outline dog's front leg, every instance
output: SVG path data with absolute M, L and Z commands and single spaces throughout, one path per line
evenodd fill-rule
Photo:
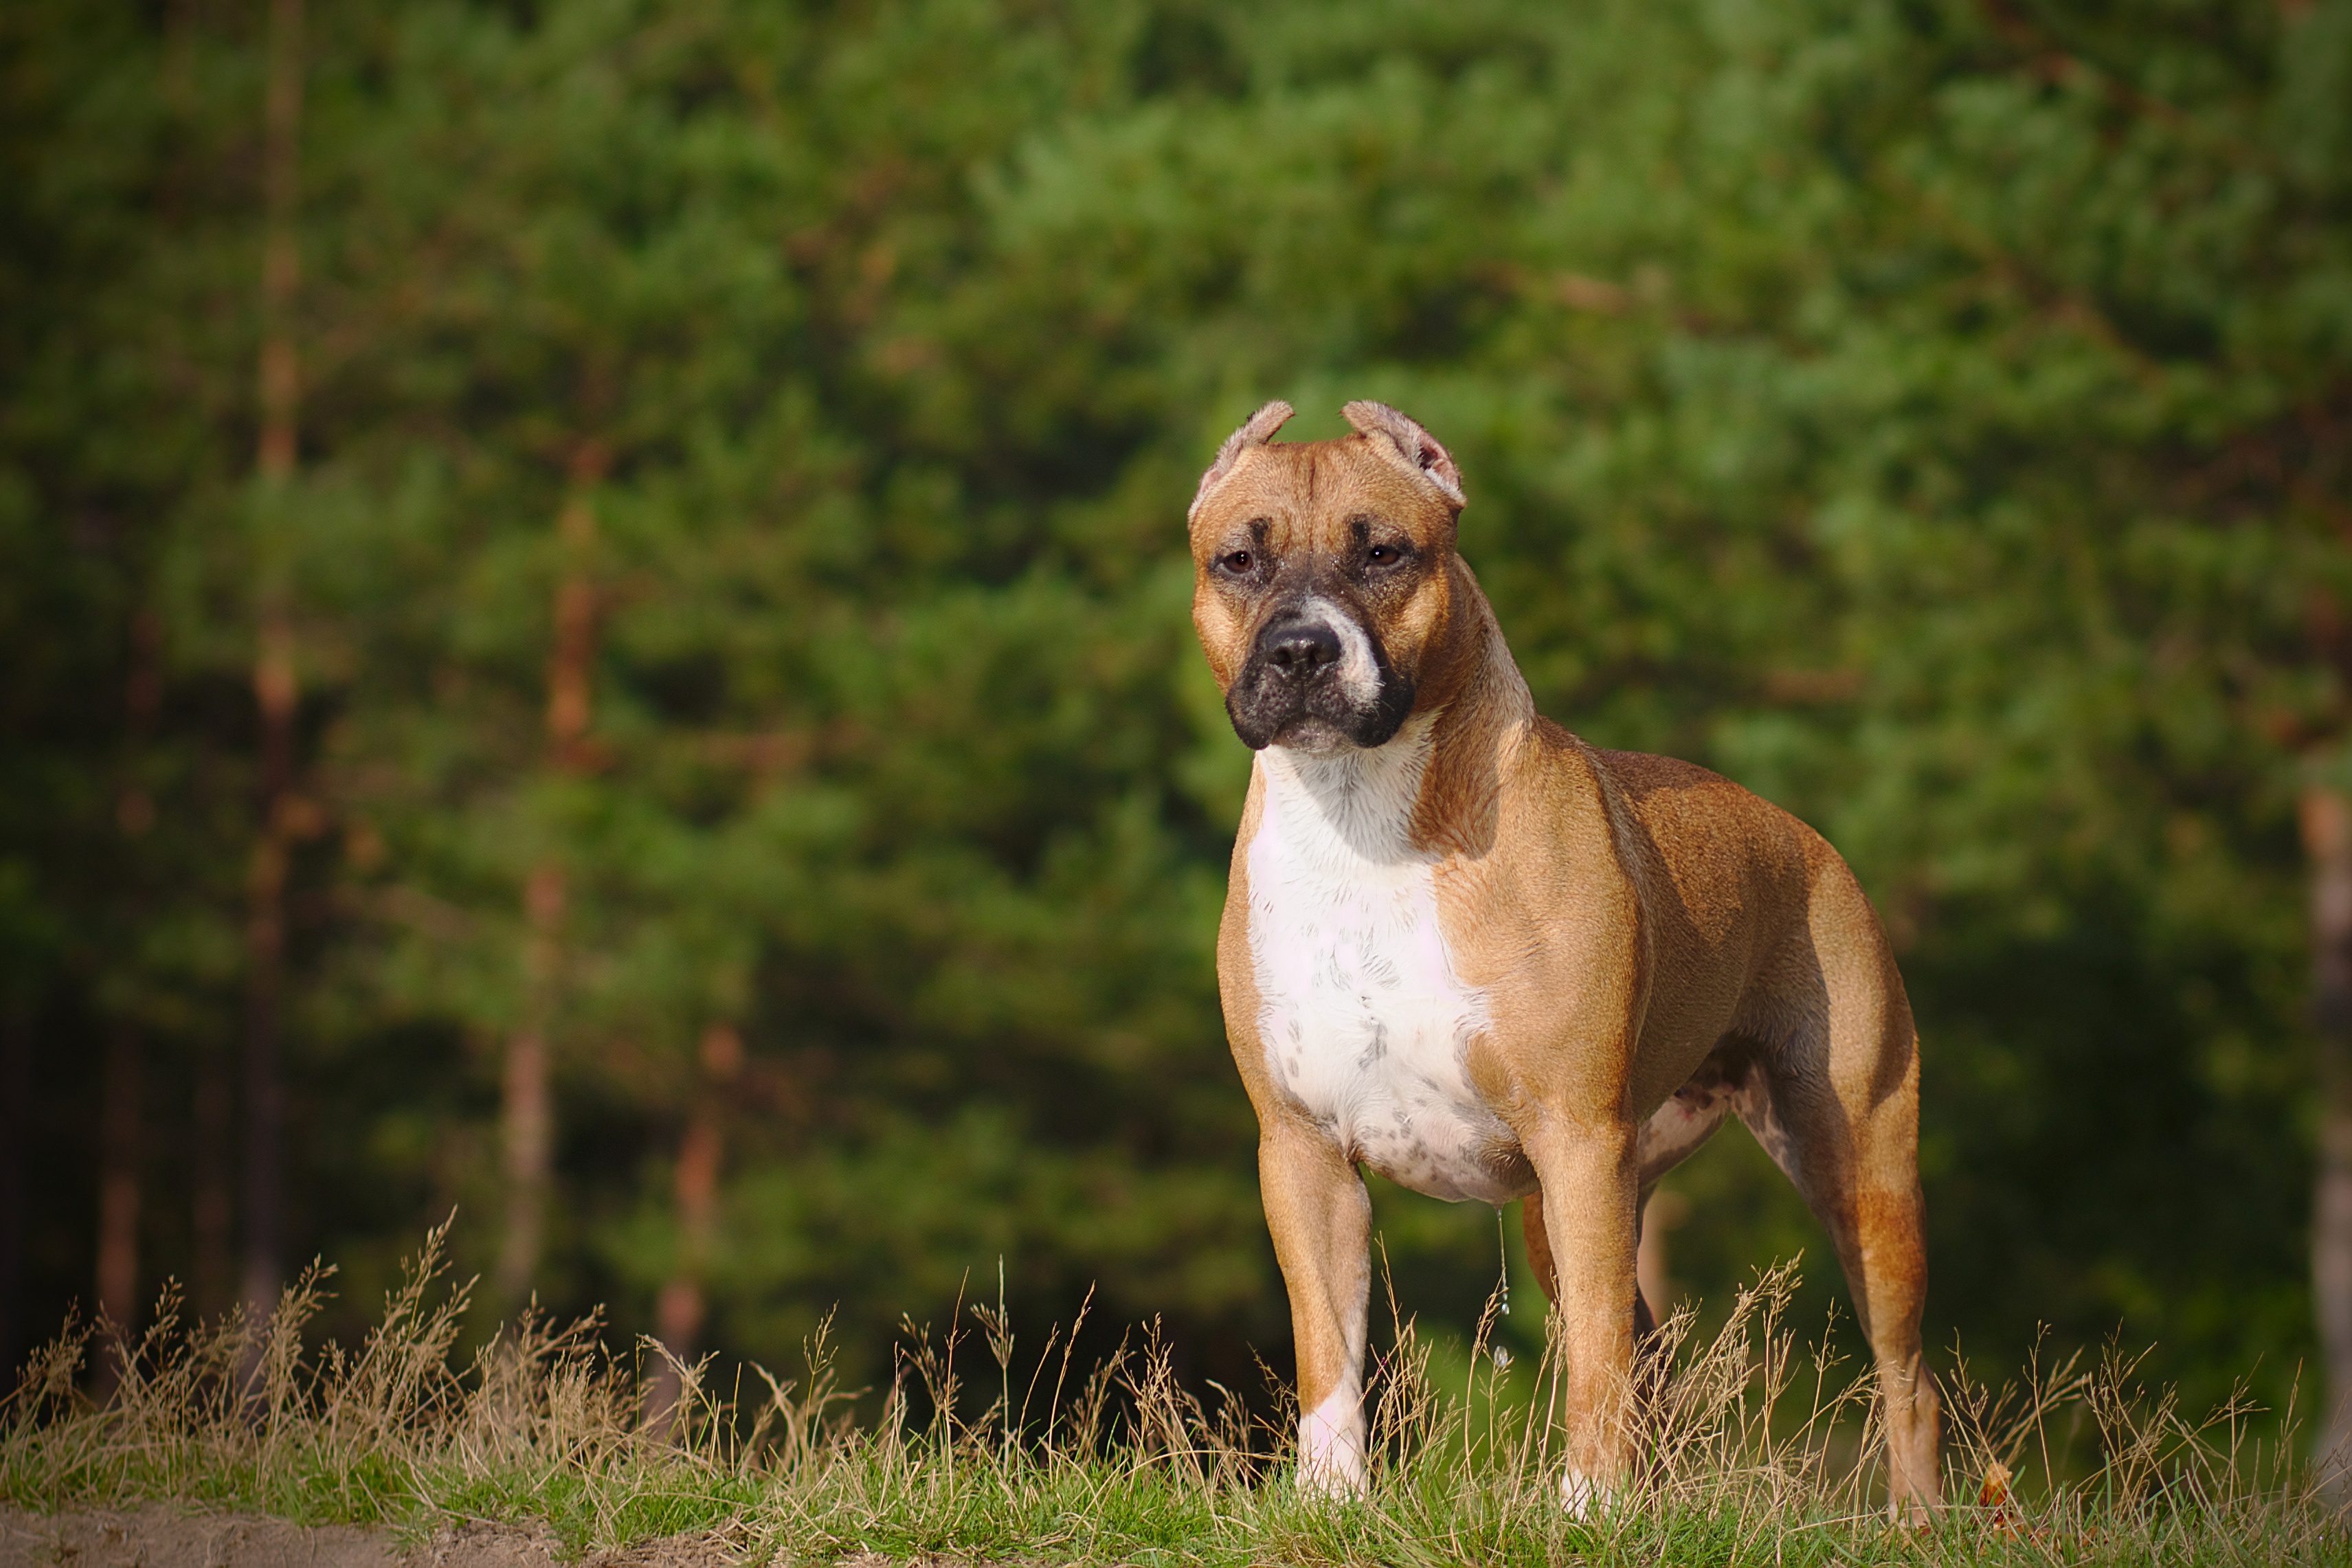
M 1298 1479 L 1302 1488 L 1329 1495 L 1356 1495 L 1365 1489 L 1366 1429 L 1361 1400 L 1370 1281 L 1368 1196 L 1360 1173 L 1323 1129 L 1285 1120 L 1263 1128 L 1259 1153 L 1262 1193 L 1270 1231 L 1290 1300 L 1297 1352 L 1299 1406 Z
M 1633 1126 L 1549 1118 L 1534 1137 L 1522 1141 L 1540 1183 L 1543 1223 L 1553 1263 L 1559 1327 L 1557 1412 L 1565 1443 L 1564 1500 L 1572 1512 L 1582 1514 L 1619 1489 L 1630 1468 L 1630 1402 L 1634 1341 L 1635 1246 L 1639 1171 Z

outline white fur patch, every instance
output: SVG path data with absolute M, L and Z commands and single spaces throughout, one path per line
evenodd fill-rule
M 1412 719 L 1386 746 L 1319 754 L 1271 746 L 1259 754 L 1265 787 L 1261 825 L 1248 849 L 1251 945 L 1261 1001 L 1260 1034 L 1275 1081 L 1332 1134 L 1344 1152 L 1402 1184 L 1444 1200 L 1502 1203 L 1521 1194 L 1496 1153 L 1513 1149 L 1510 1133 L 1480 1099 L 1466 1078 L 1465 1051 L 1488 1021 L 1484 996 L 1458 981 L 1438 921 L 1432 857 L 1412 846 L 1409 829 L 1431 743 L 1433 715 Z
M 1561 1483 L 1562 1506 L 1570 1518 L 1581 1521 L 1594 1518 L 1605 1509 L 1612 1496 L 1612 1488 L 1571 1467 L 1564 1471 Z
M 1379 699 L 1381 682 L 1369 635 L 1358 622 L 1336 604 L 1317 595 L 1303 601 L 1299 613 L 1306 620 L 1320 620 L 1337 633 L 1343 653 L 1333 673 L 1341 692 L 1351 701 L 1367 707 Z
M 1303 1489 L 1328 1496 L 1343 1497 L 1361 1494 L 1366 1482 L 1365 1428 L 1360 1394 L 1351 1382 L 1334 1393 L 1316 1409 L 1301 1415 L 1298 1443 L 1298 1481 Z

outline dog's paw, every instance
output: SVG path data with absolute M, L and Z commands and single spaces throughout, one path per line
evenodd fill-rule
M 1317 1410 L 1301 1419 L 1298 1444 L 1297 1483 L 1302 1493 L 1340 1501 L 1362 1497 L 1368 1489 L 1361 1413 L 1343 1408 L 1338 1411 Z
M 1580 1521 L 1596 1518 L 1605 1508 L 1613 1490 L 1609 1485 L 1571 1467 L 1564 1470 L 1561 1480 L 1561 1505 L 1570 1519 Z

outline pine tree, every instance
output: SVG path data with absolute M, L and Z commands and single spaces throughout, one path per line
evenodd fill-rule
M 2198 1394 L 2346 1337 L 2336 1292 L 2309 1305 L 2310 1112 L 2332 1151 L 2340 1020 L 2305 1024 L 2306 960 L 2332 987 L 2344 722 L 2347 6 L 1585 6 L 883 4 L 314 7 L 305 16 L 298 207 L 262 8 L 63 9 L 31 2 L 1 20 L 0 629 L 0 1054 L 71 1112 L 22 1167 L 18 1342 L 94 1275 L 107 1042 L 134 1047 L 146 1116 L 103 1163 L 187 1204 L 141 1204 L 135 1278 L 194 1268 L 207 1310 L 228 1304 L 230 1227 L 267 1237 L 267 1193 L 233 1200 L 222 1152 L 270 1118 L 227 1070 L 271 995 L 286 1105 L 284 1255 L 326 1250 L 362 1305 L 423 1224 L 461 1207 L 460 1247 L 505 1289 L 780 1363 L 835 1301 L 851 1361 L 880 1368 L 901 1312 L 938 1319 L 1001 1256 L 1022 1313 L 1066 1316 L 1098 1280 L 1101 1321 L 1163 1314 L 1198 1373 L 1241 1387 L 1283 1331 L 1209 959 L 1246 761 L 1190 643 L 1181 506 L 1214 441 L 1264 395 L 1289 396 L 1311 437 L 1359 395 L 1397 402 L 1444 436 L 1470 478 L 1464 541 L 1547 710 L 1595 741 L 1689 755 L 1800 811 L 1857 864 L 1901 944 L 1926 1041 L 1935 1314 L 1997 1362 L 2044 1319 L 2073 1338 L 2153 1338 Z M 1674 1271 L 1706 1292 L 1818 1238 L 1737 1132 L 1685 1175 Z M 1468 1321 L 1493 1278 L 1489 1219 L 1381 1192 L 1380 1223 L 1424 1321 Z

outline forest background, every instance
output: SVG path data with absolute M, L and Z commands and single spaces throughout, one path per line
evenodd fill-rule
M 1698 760 L 1804 816 L 1853 861 L 1896 939 L 1923 1031 L 1933 1343 L 2011 1366 L 2047 1322 L 2060 1345 L 2143 1344 L 2196 1401 L 2249 1375 L 2267 1399 L 2352 1362 L 2352 3 L 2016 0 L 1253 0 L 13 1 L 0 18 L 0 1349 L 13 1365 L 79 1301 L 136 1324 L 170 1275 L 208 1312 L 268 1294 L 313 1254 L 338 1264 L 346 1336 L 427 1226 L 446 1215 L 495 1313 L 527 1299 L 782 1369 L 831 1308 L 854 1383 L 880 1376 L 898 1330 L 1004 1289 L 1019 1323 L 1163 1321 L 1187 1375 L 1251 1391 L 1287 1363 L 1286 1311 L 1255 1197 L 1252 1122 L 1221 1038 L 1210 947 L 1247 762 L 1191 641 L 1181 512 L 1216 440 L 1268 395 L 1297 404 L 1297 437 L 1338 435 L 1342 400 L 1377 396 L 1428 423 L 1467 476 L 1463 540 L 1545 710 L 1594 742 Z M 1805 1251 L 1811 1312 L 1843 1296 L 1821 1236 L 1743 1132 L 1731 1131 L 1670 1184 L 1675 1288 L 1718 1302 L 1752 1265 Z M 1496 1279 L 1497 1219 L 1373 1184 L 1402 1307 L 1458 1332 Z

